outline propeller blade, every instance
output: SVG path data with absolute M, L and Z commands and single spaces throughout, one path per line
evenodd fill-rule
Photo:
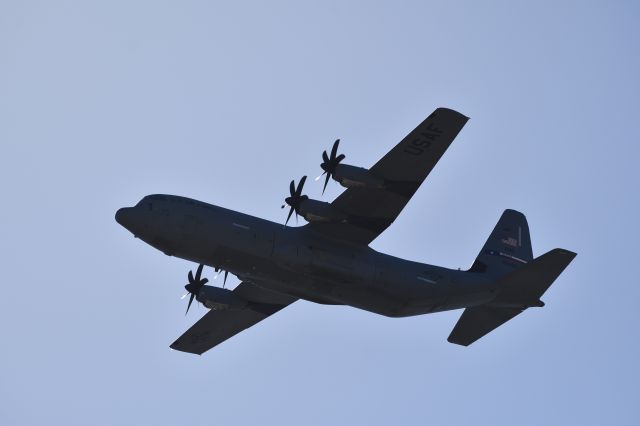
M 336 159 L 336 165 L 341 162 L 344 158 L 345 158 L 347 157 L 343 154 L 340 154 Z
M 204 265 L 202 264 L 201 263 L 198 267 L 196 274 L 196 281 L 200 281 L 200 279 Z
M 188 279 L 189 283 L 193 283 L 194 282 L 194 278 L 191 269 L 188 274 Z
M 328 163 L 330 162 L 330 158 L 329 157 L 326 150 L 325 150 L 322 155 L 322 156 L 324 163 Z
M 226 280 L 228 275 L 228 271 L 225 270 L 223 285 L 223 289 L 224 288 L 226 284 Z
M 295 193 L 296 197 L 298 197 L 299 198 L 302 192 L 303 187 L 307 177 L 306 175 L 304 176 L 303 176 L 298 184 L 298 186 Z
M 334 143 L 334 145 L 333 145 L 330 158 L 333 159 L 335 159 L 337 154 L 338 147 L 340 140 L 341 139 L 337 139 Z
M 205 278 L 201 280 L 200 283 L 200 288 L 204 286 L 205 284 L 209 282 L 210 281 L 206 278 Z
M 328 172 L 326 175 L 324 186 L 323 189 L 322 193 L 323 195 L 325 191 L 328 183 L 331 176 Z
M 293 196 L 294 196 L 295 192 L 295 184 L 293 179 L 290 183 L 290 188 L 289 186 L 290 191 L 290 195 Z
M 189 310 L 195 296 L 193 293 L 192 293 L 188 303 L 187 311 L 186 309 L 185 316 L 186 316 Z
M 293 206 L 291 207 L 286 220 L 285 225 L 286 226 L 292 215 L 294 211 L 294 207 Z

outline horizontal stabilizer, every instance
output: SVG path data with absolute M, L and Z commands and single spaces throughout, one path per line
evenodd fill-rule
M 476 306 L 478 307 L 466 308 L 447 340 L 451 343 L 467 346 L 474 342 L 509 320 L 521 313 L 524 309 L 514 308 L 495 308 L 484 306 Z
M 557 278 L 575 257 L 576 253 L 563 249 L 558 248 L 550 251 L 537 258 L 518 269 L 506 275 L 498 281 L 500 288 L 500 293 L 494 302 L 497 304 L 501 302 L 528 305 L 535 304 Z
M 449 342 L 465 346 L 469 345 L 532 306 L 544 306 L 540 298 L 574 258 L 576 253 L 562 249 L 554 249 L 507 274 L 498 281 L 500 292 L 496 299 L 484 305 L 467 308 L 462 314 L 453 330 L 448 338 Z

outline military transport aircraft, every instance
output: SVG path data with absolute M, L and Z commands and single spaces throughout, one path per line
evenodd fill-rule
M 195 276 L 190 270 L 186 289 L 190 295 L 187 311 L 195 299 L 211 310 L 171 345 L 175 350 L 201 354 L 300 299 L 328 305 L 347 305 L 391 317 L 403 317 L 456 309 L 465 309 L 448 338 L 449 342 L 467 346 L 530 307 L 544 307 L 540 298 L 577 254 L 558 248 L 534 259 L 525 215 L 513 210 L 505 210 L 470 269 L 461 271 L 401 259 L 375 251 L 368 245 L 394 221 L 468 120 L 464 115 L 450 109 L 438 108 L 370 169 L 341 164 L 346 156 L 337 153 L 339 141 L 335 142 L 330 153 L 323 152 L 324 189 L 330 178 L 348 188 L 331 203 L 311 199 L 302 193 L 306 175 L 296 184 L 292 180 L 285 202 L 290 208 L 284 225 L 184 197 L 169 195 L 148 195 L 134 207 L 118 209 L 115 220 L 143 241 L 167 254 L 199 263 Z M 201 275 L 205 265 L 236 275 L 242 282 L 233 290 L 204 285 L 209 281 Z M 286 226 L 294 212 L 310 223 L 299 227 Z

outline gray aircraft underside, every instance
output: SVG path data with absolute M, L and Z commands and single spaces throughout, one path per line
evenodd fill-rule
M 340 164 L 344 156 L 337 156 L 338 140 L 330 155 L 323 153 L 326 179 L 332 178 L 348 188 L 334 202 L 325 203 L 302 196 L 303 177 L 297 188 L 292 181 L 286 203 L 291 207 L 289 218 L 295 211 L 310 222 L 305 226 L 291 227 L 180 196 L 164 195 L 147 195 L 134 207 L 119 209 L 115 219 L 140 239 L 168 255 L 185 259 L 236 275 L 242 282 L 233 291 L 207 285 L 199 266 L 195 279 L 190 271 L 187 289 L 193 297 L 211 310 L 172 345 L 173 349 L 200 354 L 299 299 L 325 304 L 347 305 L 391 317 L 401 317 L 466 308 L 448 340 L 453 343 L 468 345 L 528 308 L 544 305 L 539 298 L 576 255 L 572 252 L 558 248 L 533 259 L 526 217 L 515 210 L 506 210 L 471 268 L 465 272 L 401 259 L 372 250 L 368 244 L 391 224 L 421 184 L 468 119 L 453 110 L 439 108 L 369 170 Z

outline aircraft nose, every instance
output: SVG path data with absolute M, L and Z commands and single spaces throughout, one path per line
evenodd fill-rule
M 126 228 L 127 228 L 130 223 L 130 214 L 131 208 L 121 208 L 116 212 L 115 216 L 115 220 L 121 225 Z

